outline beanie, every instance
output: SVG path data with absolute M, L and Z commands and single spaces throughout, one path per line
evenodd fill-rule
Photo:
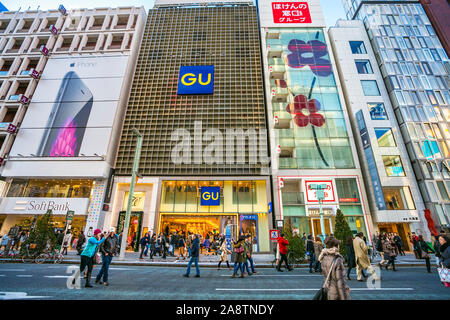
M 95 229 L 94 234 L 95 235 L 99 234 L 100 232 L 101 234 L 101 230 L 99 229 Z

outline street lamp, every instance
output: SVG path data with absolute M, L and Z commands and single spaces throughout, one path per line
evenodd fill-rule
M 139 164 L 140 157 L 141 153 L 143 136 L 135 127 L 132 130 L 137 137 L 137 142 L 134 160 L 132 172 L 132 177 L 129 192 L 127 207 L 125 216 L 124 225 L 122 232 L 122 238 L 120 247 L 120 251 L 119 260 L 125 260 L 125 253 L 127 241 L 128 230 L 133 198 L 136 180 Z
M 316 190 L 317 200 L 318 198 L 319 206 L 320 222 L 322 231 L 320 236 L 322 240 L 323 243 L 325 239 L 324 217 L 324 214 L 322 208 L 322 202 L 325 198 L 324 190 L 328 189 L 326 184 L 311 184 L 310 187 L 312 190 Z

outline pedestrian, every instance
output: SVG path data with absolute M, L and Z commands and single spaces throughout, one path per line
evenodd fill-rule
M 403 243 L 401 237 L 396 233 L 394 233 L 394 238 L 393 238 L 399 254 L 404 256 L 405 254 L 402 247 L 403 247 Z
M 64 235 L 58 228 L 56 238 L 57 242 L 57 246 L 59 252 L 60 251 L 63 243 L 64 237 Z
M 191 266 L 193 262 L 195 263 L 196 273 L 195 277 L 200 277 L 200 271 L 198 263 L 199 261 L 199 256 L 200 250 L 199 245 L 200 243 L 198 238 L 196 234 L 194 234 L 193 237 L 191 249 L 191 255 L 186 272 L 183 276 L 185 277 L 189 277 Z
M 218 270 L 220 270 L 220 266 L 222 262 L 226 262 L 228 268 L 231 270 L 231 268 L 229 264 L 228 255 L 229 254 L 231 254 L 231 251 L 227 249 L 226 241 L 224 240 L 223 239 L 220 249 L 221 252 L 220 259 L 218 266 Z
M 106 235 L 104 243 L 100 245 L 99 250 L 102 255 L 102 267 L 98 274 L 94 283 L 103 284 L 107 287 L 109 285 L 108 278 L 108 274 L 110 265 L 113 258 L 118 253 L 119 249 L 119 237 L 115 233 L 115 228 L 111 226 L 109 234 Z M 103 283 L 101 280 L 103 275 Z
M 3 247 L 5 251 L 6 249 L 6 248 L 10 239 L 8 235 L 6 233 L 2 238 L 1 245 L 0 243 L 0 248 Z
M 87 266 L 87 270 L 85 287 L 90 288 L 93 286 L 89 284 L 94 261 L 94 256 L 96 253 L 97 246 L 101 244 L 106 240 L 104 238 L 100 240 L 101 233 L 101 229 L 95 229 L 93 237 L 89 238 L 88 242 L 85 248 L 81 254 L 80 271 L 80 275 Z M 75 278 L 72 283 L 75 284 Z
M 234 252 L 236 253 L 235 261 L 234 265 L 232 278 L 236 278 L 237 272 L 239 269 L 241 272 L 240 278 L 244 278 L 244 268 L 243 264 L 244 260 L 244 250 L 245 252 L 244 245 L 244 240 L 245 240 L 243 235 L 241 235 L 238 240 L 238 241 L 233 243 Z
M 188 236 L 186 240 L 186 245 L 188 252 L 188 258 L 190 258 L 191 254 L 192 237 L 192 235 L 189 231 L 188 234 Z
M 153 256 L 157 255 L 156 254 L 157 247 L 156 246 L 157 241 L 156 234 L 153 234 L 150 241 L 150 260 L 153 260 Z
M 319 236 L 315 238 L 314 247 L 314 252 L 315 258 L 314 271 L 317 272 L 322 272 L 321 264 L 318 258 L 320 255 L 320 254 L 324 248 L 323 244 Z
M 185 251 L 186 243 L 183 235 L 180 235 L 178 239 L 178 256 L 177 260 L 178 258 L 180 261 L 182 256 L 184 261 L 186 259 L 185 255 Z
M 413 249 L 416 259 L 421 259 L 419 249 L 417 245 L 418 239 L 419 241 L 417 234 L 416 236 L 415 232 L 412 232 L 412 234 L 410 238 L 410 242 L 412 243 Z
M 140 258 L 138 259 L 143 259 L 144 251 L 146 250 L 147 246 L 148 245 L 150 241 L 150 237 L 148 232 L 140 239 L 140 243 L 141 249 Z
M 63 239 L 63 249 L 62 253 L 63 255 L 67 255 L 67 250 L 70 246 L 71 245 L 72 235 L 70 230 L 68 230 L 64 236 Z
M 306 245 L 307 236 L 306 238 L 306 233 L 303 233 L 302 238 L 301 238 L 304 244 L 305 243 Z
M 351 280 L 350 275 L 352 269 L 356 267 L 355 254 L 354 248 L 353 245 L 353 236 L 349 235 L 346 241 L 346 250 L 347 270 L 347 279 L 350 280 Z
M 14 249 L 19 250 L 20 243 L 21 233 L 17 232 L 16 233 L 13 238 L 13 244 L 11 249 L 14 250 Z
M 287 258 L 287 250 L 288 252 L 287 246 L 289 245 L 289 241 L 284 238 L 284 233 L 281 233 L 280 237 L 278 240 L 279 249 L 280 255 L 280 260 L 277 266 L 277 271 L 282 272 L 281 267 L 281 266 L 284 260 L 286 267 L 286 268 L 288 271 L 292 271 L 293 270 L 289 265 Z
M 167 239 L 165 234 L 161 233 L 160 238 L 160 243 L 162 255 L 162 259 L 166 259 L 168 248 L 169 250 L 169 244 L 168 239 Z
M 435 253 L 436 264 L 439 268 L 440 264 L 440 259 L 441 255 L 440 250 L 441 245 L 439 239 L 439 235 L 434 235 L 435 240 L 433 244 L 433 248 Z
M 77 255 L 80 255 L 83 250 L 85 242 L 86 242 L 86 238 L 83 231 L 80 231 L 80 233 L 78 237 L 77 246 L 76 244 Z
M 246 266 L 247 272 L 249 271 L 248 264 L 249 262 L 250 264 L 251 274 L 257 274 L 257 272 L 255 269 L 253 257 L 253 253 L 252 236 L 253 235 L 249 234 L 246 239 L 247 247 L 246 255 L 247 261 Z
M 378 278 L 375 273 L 375 271 L 371 265 L 370 260 L 368 254 L 368 249 L 363 239 L 363 233 L 359 231 L 356 235 L 353 241 L 353 245 L 355 254 L 355 258 L 357 274 L 357 278 L 360 282 L 364 281 L 362 278 L 363 274 L 363 270 L 366 269 L 372 274 L 374 280 L 377 280 Z M 368 278 L 365 275 L 364 278 Z
M 324 284 L 328 288 L 327 295 L 328 300 L 350 300 L 350 288 L 346 285 L 345 273 L 344 258 L 340 255 L 339 250 L 340 241 L 330 236 L 325 240 L 326 248 L 321 253 L 318 260 L 322 263 L 322 273 L 327 280 L 329 274 L 328 283 Z
M 210 240 L 208 235 L 207 235 L 203 243 L 203 247 L 205 248 L 205 253 L 208 254 L 209 252 L 210 244 Z
M 395 242 L 391 236 L 384 235 L 382 239 L 382 243 L 384 259 L 385 261 L 386 259 L 387 263 L 385 266 L 386 270 L 389 270 L 389 265 L 392 265 L 392 271 L 397 271 L 395 268 L 396 248 Z M 380 265 L 381 269 L 383 265 Z
M 432 253 L 433 251 L 424 240 L 422 235 L 419 235 L 418 237 L 418 241 L 416 242 L 417 248 L 418 251 L 421 258 L 421 259 L 425 259 L 426 263 L 427 272 L 430 273 L 431 273 L 430 257 L 429 253 Z
M 381 260 L 378 264 L 380 268 L 387 262 L 384 258 L 382 242 L 382 239 L 385 234 L 386 233 L 381 233 L 383 234 L 379 234 L 377 239 L 376 244 L 375 242 L 377 252 L 380 254 Z
M 440 248 L 440 261 L 445 268 L 450 268 L 450 250 L 449 243 L 450 245 L 450 240 L 448 236 L 444 234 L 440 234 L 439 236 Z
M 28 230 L 27 232 L 23 232 L 21 237 L 20 240 L 20 246 L 22 246 L 24 242 L 28 239 L 30 233 Z
M 312 239 L 312 234 L 308 235 L 306 243 L 306 253 L 309 258 L 309 273 L 313 273 L 313 269 L 312 271 L 313 266 L 315 263 L 315 257 L 314 242 Z

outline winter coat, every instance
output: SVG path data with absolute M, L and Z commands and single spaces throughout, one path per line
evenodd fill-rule
M 282 237 L 281 237 L 278 239 L 279 249 L 280 254 L 287 254 L 287 245 L 289 245 L 289 241 Z
M 312 252 L 313 254 L 314 250 L 314 244 L 313 240 L 309 239 L 308 239 L 306 243 L 306 251 L 308 252 Z
M 87 244 L 85 248 L 81 254 L 82 256 L 86 256 L 92 258 L 94 255 L 96 251 L 98 245 L 102 244 L 105 240 L 107 238 L 104 238 L 100 240 L 97 240 L 94 236 L 89 239 Z
M 314 251 L 316 259 L 320 256 L 321 253 L 324 248 L 324 247 L 321 241 L 317 241 L 313 243 L 314 247 Z
M 346 251 L 347 267 L 350 268 L 355 268 L 356 266 L 355 256 L 355 252 L 353 244 L 349 245 L 346 245 Z
M 147 235 L 143 237 L 142 237 L 140 241 L 140 245 L 142 246 L 146 246 L 149 242 L 150 241 L 150 237 Z
M 446 268 L 450 268 L 450 249 L 449 244 L 448 242 L 443 245 L 441 245 L 440 250 L 440 261 Z
M 396 253 L 396 246 L 394 242 L 388 239 L 384 240 L 382 240 L 382 242 L 384 257 L 385 260 L 390 260 L 391 258 L 395 258 L 397 254 Z
M 356 236 L 354 240 L 353 239 L 353 244 L 355 255 L 355 261 L 357 265 L 364 269 L 368 268 L 371 265 L 370 260 L 368 256 L 368 249 L 364 240 L 357 236 Z
M 441 246 L 440 242 L 438 241 L 440 240 L 435 240 L 435 241 L 433 245 L 433 246 L 435 253 L 436 257 L 440 258 L 441 254 L 440 250 Z
M 251 243 L 249 243 L 245 241 L 244 242 L 243 247 L 244 245 L 244 250 L 243 263 L 246 263 L 249 256 L 250 255 L 251 257 L 251 245 L 252 247 Z
M 231 254 L 231 251 L 228 250 L 226 245 L 226 241 L 223 241 L 223 242 L 220 248 L 221 252 L 221 254 L 220 261 L 224 261 L 222 262 L 228 261 L 228 254 Z
M 69 233 L 65 235 L 63 239 L 63 247 L 65 247 L 65 248 L 70 246 L 71 241 L 72 237 L 72 235 L 73 234 Z
M 108 254 L 109 256 L 113 256 L 118 252 L 119 244 L 119 240 L 117 235 L 115 235 L 112 237 L 108 235 L 105 239 L 104 243 L 99 247 L 99 251 L 104 255 Z
M 191 257 L 198 258 L 199 256 L 200 249 L 199 248 L 199 240 L 200 239 L 196 238 L 192 241 L 191 252 Z
M 422 240 L 417 242 L 417 250 L 419 251 L 419 255 L 421 259 L 422 257 L 422 251 L 424 255 L 432 252 L 431 248 L 430 248 L 426 242 Z
M 344 263 L 344 258 L 339 254 L 339 250 L 337 248 L 323 249 L 319 257 L 319 263 L 321 261 L 322 273 L 326 279 L 335 258 L 337 258 L 331 271 L 329 282 L 325 285 L 328 289 L 328 300 L 350 300 L 350 295 L 346 281 L 346 275 Z
M 210 240 L 209 239 L 205 239 L 203 243 L 203 246 L 208 249 L 209 249 L 210 245 Z
M 85 234 L 81 234 L 78 236 L 77 245 L 77 250 L 81 249 L 86 240 L 85 236 L 83 235 Z
M 244 261 L 244 251 L 240 252 L 236 252 L 235 262 L 238 263 L 243 263 Z M 244 241 L 242 240 L 233 244 L 233 247 L 236 251 L 236 249 L 240 249 L 243 248 L 244 244 Z

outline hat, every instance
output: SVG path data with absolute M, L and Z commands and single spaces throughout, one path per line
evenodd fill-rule
M 102 232 L 100 229 L 95 229 L 94 234 L 95 235 L 96 235 Z
M 109 231 L 110 232 L 115 232 L 115 227 L 111 227 Z

